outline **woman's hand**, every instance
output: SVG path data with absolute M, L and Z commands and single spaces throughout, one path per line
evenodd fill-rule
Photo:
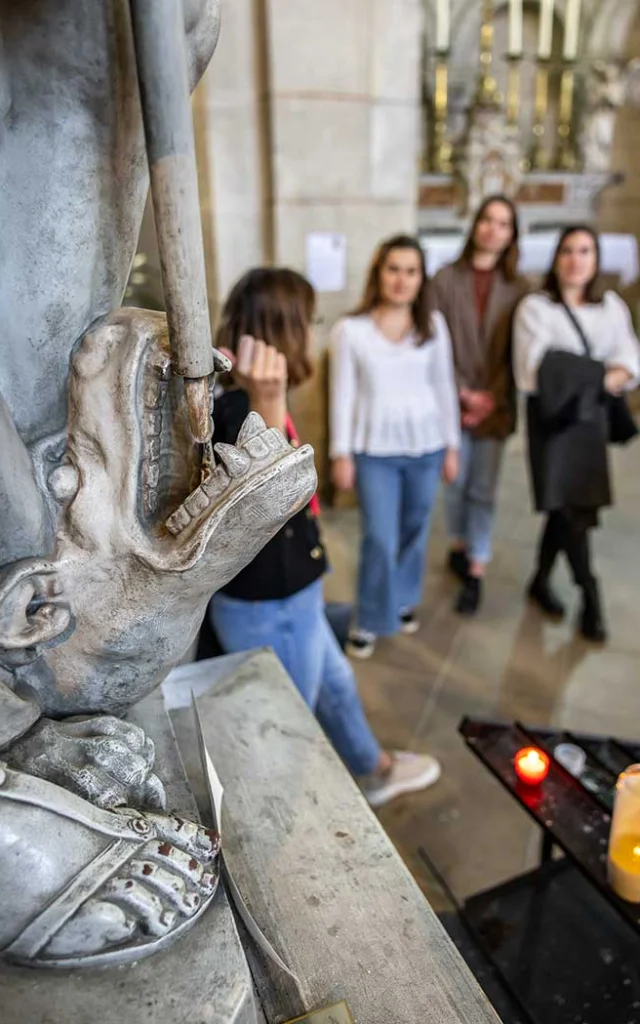
M 220 350 L 233 362 L 233 377 L 238 386 L 248 393 L 250 404 L 250 408 L 261 415 L 267 426 L 284 430 L 286 413 L 287 373 L 286 357 L 274 347 L 250 336 L 244 336 L 240 341 L 236 355 L 225 349 Z
M 481 423 L 495 410 L 496 404 L 494 396 L 489 391 L 473 390 L 466 388 L 462 388 L 459 394 L 462 414 L 462 426 L 468 429 L 473 429 Z
M 450 448 L 446 451 L 443 464 L 442 475 L 443 479 L 447 484 L 451 484 L 457 479 L 459 471 L 459 450 Z
M 286 395 L 287 381 L 287 366 L 285 356 L 274 347 L 250 336 L 243 336 L 239 343 L 236 356 L 227 350 L 223 350 L 233 363 L 233 375 L 238 385 L 252 396 L 271 399 Z
M 338 491 L 350 491 L 355 485 L 355 462 L 352 456 L 339 456 L 331 461 L 331 479 L 334 486 Z
M 612 395 L 620 395 L 633 376 L 625 369 L 621 367 L 611 367 L 606 371 L 604 381 L 605 390 Z

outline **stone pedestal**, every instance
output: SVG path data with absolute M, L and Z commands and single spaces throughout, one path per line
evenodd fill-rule
M 185 936 L 168 950 L 129 966 L 105 970 L 57 971 L 0 968 L 0 1020 L 5 1024 L 159 1024 L 261 1024 L 265 1020 L 257 1007 L 252 980 L 226 894 L 221 885 L 212 906 Z M 187 782 L 173 732 L 159 690 L 134 709 L 128 718 L 145 729 L 156 745 L 157 770 L 165 782 L 168 808 L 194 820 L 198 818 L 196 806 Z
M 158 693 L 136 708 L 135 718 L 154 738 L 170 806 L 194 817 L 193 792 L 205 821 L 210 820 L 191 706 L 191 691 L 196 694 L 207 747 L 225 788 L 222 833 L 227 863 L 253 916 L 296 977 L 296 982 L 260 954 L 243 932 L 242 944 L 222 887 L 212 907 L 186 936 L 168 951 L 128 968 L 98 972 L 57 973 L 3 970 L 0 974 L 1 1024 L 227 1024 L 276 1024 L 345 998 L 356 1021 L 369 1024 L 500 1024 L 495 1014 L 389 840 L 275 656 L 267 650 L 181 666 L 169 676 L 162 689 L 176 734 L 169 729 L 162 699 Z M 190 781 L 187 789 L 175 737 Z
M 164 685 L 164 691 L 189 778 L 198 801 L 204 796 L 192 726 L 191 690 L 196 694 L 207 746 L 225 789 L 222 830 L 227 862 L 256 921 L 299 980 L 297 984 L 246 946 L 252 972 L 267 1021 L 277 1023 L 346 998 L 355 1021 L 373 1024 L 497 1024 L 498 1019 L 368 805 L 272 652 L 259 651 L 177 668 Z

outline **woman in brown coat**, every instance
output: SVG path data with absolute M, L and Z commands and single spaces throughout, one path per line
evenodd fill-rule
M 502 196 L 492 196 L 485 200 L 476 215 L 461 258 L 439 271 L 434 280 L 437 304 L 447 323 L 452 341 L 463 430 L 457 479 L 447 487 L 445 504 L 447 527 L 450 540 L 449 567 L 464 584 L 456 602 L 456 610 L 461 614 L 474 614 L 480 605 L 482 580 L 491 557 L 496 495 L 505 440 L 514 431 L 516 419 L 515 391 L 511 367 L 511 326 L 515 307 L 527 288 L 517 273 L 518 249 L 518 222 L 514 203 Z

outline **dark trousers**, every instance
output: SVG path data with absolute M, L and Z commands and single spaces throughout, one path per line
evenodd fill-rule
M 582 588 L 589 587 L 593 580 L 591 565 L 590 536 L 591 523 L 583 517 L 564 511 L 554 511 L 549 514 L 540 539 L 538 559 L 538 571 L 541 576 L 548 577 L 559 553 L 564 552 L 569 563 L 576 584 Z

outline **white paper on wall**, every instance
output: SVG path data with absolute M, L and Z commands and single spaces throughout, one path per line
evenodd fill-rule
M 329 232 L 313 232 L 306 235 L 306 275 L 314 287 L 318 292 L 340 292 L 346 289 L 346 261 L 347 243 L 345 234 Z

